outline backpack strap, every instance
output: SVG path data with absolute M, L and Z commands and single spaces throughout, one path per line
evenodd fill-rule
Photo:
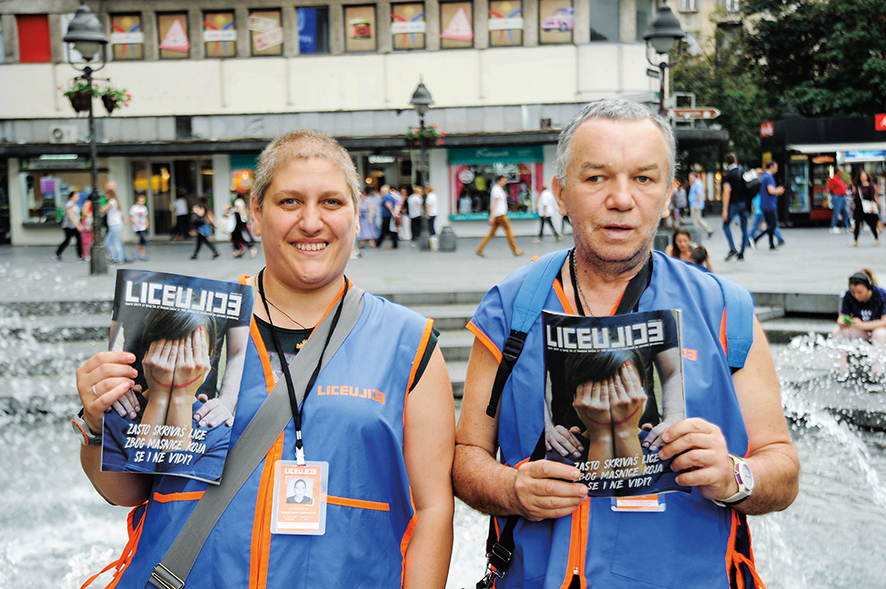
M 502 359 L 497 370 L 486 413 L 491 417 L 495 417 L 504 386 L 521 353 L 528 333 L 541 311 L 549 293 L 554 279 L 560 270 L 570 250 L 560 250 L 543 256 L 533 263 L 521 286 L 514 303 L 510 334 L 502 350 Z
M 718 281 L 724 298 L 726 344 L 726 352 L 728 364 L 732 369 L 737 370 L 743 367 L 753 341 L 753 316 L 754 308 L 752 295 L 745 289 L 714 274 L 709 274 Z

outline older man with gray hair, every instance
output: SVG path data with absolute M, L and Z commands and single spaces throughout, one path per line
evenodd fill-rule
M 552 185 L 561 213 L 570 217 L 574 231 L 575 249 L 556 253 L 520 268 L 486 294 L 468 327 L 475 335 L 457 432 L 453 481 L 457 495 L 473 507 L 498 518 L 494 530 L 508 530 L 488 544 L 491 554 L 487 586 L 495 576 L 495 588 L 672 587 L 757 586 L 746 515 L 786 509 L 797 495 L 799 462 L 786 427 L 773 360 L 747 291 L 652 250 L 656 229 L 664 214 L 675 171 L 675 141 L 670 126 L 645 106 L 621 100 L 604 100 L 587 105 L 563 130 L 559 139 L 557 170 Z M 641 507 L 628 508 L 614 498 L 590 498 L 578 461 L 566 463 L 537 458 L 555 446 L 576 457 L 582 441 L 570 435 L 548 436 L 543 332 L 540 316 L 529 328 L 520 354 L 509 345 L 513 318 L 527 311 L 514 305 L 524 282 L 540 284 L 546 310 L 573 315 L 605 316 L 620 312 L 679 309 L 681 313 L 685 409 L 642 431 L 644 451 L 672 461 L 677 481 L 687 492 L 645 497 Z M 501 390 L 500 404 L 489 397 L 501 363 L 513 366 Z M 537 279 L 533 267 L 551 263 L 558 272 L 549 288 Z

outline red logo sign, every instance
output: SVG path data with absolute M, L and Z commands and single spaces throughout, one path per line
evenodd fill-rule
M 771 121 L 760 124 L 760 137 L 770 137 L 774 135 L 774 123 Z
M 886 113 L 882 113 L 884 114 L 879 114 L 875 115 L 875 131 L 886 131 Z

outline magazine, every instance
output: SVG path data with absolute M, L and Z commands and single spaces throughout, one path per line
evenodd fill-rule
M 593 497 L 631 497 L 673 491 L 689 492 L 689 488 L 677 484 L 670 466 L 673 459 L 660 460 L 657 453 L 662 443 L 658 438 L 667 427 L 685 418 L 680 317 L 679 310 L 664 310 L 603 317 L 573 316 L 543 311 L 546 385 L 546 416 L 545 431 L 547 459 L 575 465 L 582 473 L 581 479 Z
M 157 272 L 134 270 L 117 270 L 109 349 L 113 351 L 128 351 L 135 355 L 136 383 L 103 418 L 102 471 L 156 473 L 182 476 L 218 484 L 227 454 L 244 361 L 253 306 L 252 287 L 235 283 Z

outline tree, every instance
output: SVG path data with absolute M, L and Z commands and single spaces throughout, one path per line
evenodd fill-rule
M 766 107 L 777 112 L 793 110 L 806 117 L 870 115 L 883 110 L 886 85 L 886 0 L 749 0 L 743 3 L 742 13 L 752 24 L 752 30 L 744 38 L 744 53 L 757 64 L 765 90 L 761 96 Z
M 684 164 L 699 162 L 706 169 L 718 169 L 726 152 L 734 151 L 740 162 L 750 164 L 759 160 L 759 124 L 772 117 L 760 108 L 764 100 L 755 67 L 741 54 L 741 28 L 732 31 L 718 27 L 714 39 L 705 39 L 699 44 L 703 48 L 713 48 L 695 56 L 685 55 L 684 59 L 673 70 L 673 87 L 675 92 L 694 93 L 699 104 L 717 108 L 722 114 L 713 122 L 729 132 L 730 141 L 721 154 L 709 149 L 683 154 Z M 724 15 L 717 13 L 711 16 L 716 22 Z

